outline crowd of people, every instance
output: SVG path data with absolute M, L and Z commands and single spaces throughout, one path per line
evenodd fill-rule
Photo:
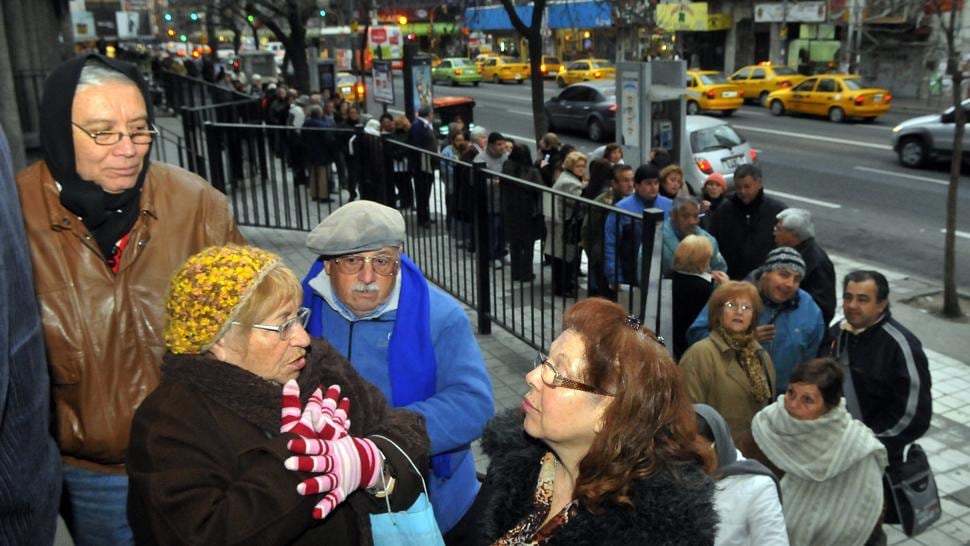
M 731 194 L 723 177 L 712 175 L 694 197 L 680 170 L 661 149 L 645 165 L 628 166 L 615 144 L 588 156 L 544 134 L 537 154 L 497 132 L 454 124 L 442 155 L 485 165 L 486 216 L 477 223 L 490 231 L 488 257 L 519 281 L 532 281 L 536 240 L 552 266 L 554 294 L 579 296 L 580 255 L 588 254 L 587 296 L 565 310 L 560 336 L 534 358 L 521 407 L 495 415 L 492 383 L 466 313 L 454 298 L 431 284 L 406 251 L 406 221 L 399 208 L 415 207 L 419 225 L 434 222 L 427 203 L 436 175 L 446 179 L 447 228 L 464 246 L 478 244 L 472 224 L 478 206 L 468 167 L 435 162 L 411 148 L 387 161 L 401 184 L 371 200 L 363 166 L 336 163 L 369 143 L 342 142 L 330 129 L 360 122 L 355 109 L 329 97 L 304 97 L 281 86 L 266 90 L 266 120 L 301 128 L 303 136 L 275 141 L 275 151 L 292 162 L 301 153 L 313 197 L 330 199 L 333 174 L 358 192 L 310 231 L 305 244 L 318 258 L 308 271 L 291 271 L 277 254 L 245 244 L 223 195 L 195 174 L 148 158 L 156 133 L 146 82 L 133 66 L 94 54 L 74 58 L 51 72 L 40 104 L 43 159 L 13 176 L 4 139 L 0 138 L 1 222 L 12 236 L 5 248 L 3 367 L 0 372 L 0 543 L 52 543 L 59 512 L 76 544 L 380 544 L 387 513 L 422 527 L 422 544 L 472 545 L 569 544 L 885 544 L 882 473 L 905 462 L 907 446 L 928 430 L 932 409 L 928 364 L 918 339 L 890 315 L 888 281 L 877 271 L 853 271 L 842 280 L 843 319 L 830 325 L 836 306 L 833 265 L 815 239 L 811 215 L 766 196 L 757 166 L 739 167 Z M 663 211 L 663 273 L 673 279 L 674 338 L 670 346 L 614 300 L 624 285 L 636 284 L 641 225 L 626 215 L 578 207 L 575 195 L 637 213 L 653 207 Z M 368 120 L 364 132 L 393 134 L 420 150 L 438 150 L 427 106 L 412 119 Z M 477 475 L 471 443 L 480 438 L 489 462 L 485 477 Z

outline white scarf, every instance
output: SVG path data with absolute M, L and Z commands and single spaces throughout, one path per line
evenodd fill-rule
M 887 463 L 886 450 L 868 427 L 848 414 L 843 398 L 838 406 L 814 420 L 799 420 L 790 416 L 784 406 L 784 394 L 757 414 L 752 421 L 752 434 L 758 446 L 771 462 L 786 473 L 781 481 L 786 525 L 792 546 L 827 544 L 850 546 L 863 545 L 871 533 L 882 509 L 883 500 L 882 475 Z

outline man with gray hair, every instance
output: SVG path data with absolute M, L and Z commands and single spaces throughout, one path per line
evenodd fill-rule
M 358 372 L 382 391 L 392 406 L 406 408 L 424 416 L 431 445 L 429 492 L 438 524 L 450 543 L 461 543 L 475 531 L 470 518 L 462 519 L 475 499 L 479 488 L 471 445 L 494 412 L 492 389 L 482 356 L 464 311 L 451 296 L 428 283 L 419 269 L 403 252 L 405 221 L 398 211 L 372 201 L 361 200 L 348 203 L 330 214 L 307 236 L 307 247 L 320 256 L 304 279 L 304 306 L 312 310 L 307 329 L 312 336 L 325 338 L 352 363 Z
M 710 266 L 711 272 L 724 273 L 718 277 L 722 282 L 727 280 L 727 265 L 719 250 L 717 240 L 710 234 L 699 226 L 700 203 L 694 196 L 679 196 L 674 199 L 668 216 L 663 225 L 663 243 L 661 267 L 662 277 L 669 278 L 673 272 L 673 258 L 676 248 L 684 237 L 692 234 L 706 237 L 711 243 L 713 251 Z M 638 259 L 638 267 L 641 262 Z
M 773 234 L 776 245 L 791 247 L 798 251 L 805 263 L 805 274 L 802 279 L 801 288 L 810 294 L 821 309 L 826 326 L 830 324 L 834 316 L 836 307 L 835 274 L 834 267 L 828 255 L 816 242 L 814 225 L 811 213 L 807 210 L 799 208 L 791 208 L 782 211 L 776 215 L 777 220 Z

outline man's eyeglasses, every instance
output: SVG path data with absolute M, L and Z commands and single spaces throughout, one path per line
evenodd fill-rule
M 566 378 L 557 371 L 553 365 L 543 353 L 539 352 L 534 361 L 534 368 L 540 368 L 540 376 L 544 384 L 550 387 L 555 388 L 561 387 L 607 396 L 614 396 L 614 395 L 595 387 L 576 381 Z
M 254 323 L 249 325 L 253 328 L 270 331 L 274 331 L 278 333 L 282 341 L 286 341 L 292 337 L 296 330 L 295 326 L 298 322 L 305 329 L 310 315 L 310 309 L 305 307 L 300 307 L 297 312 L 296 316 L 287 319 L 279 325 L 271 325 Z M 232 325 L 242 325 L 237 321 L 232 321 Z
M 355 274 L 361 271 L 365 263 L 369 262 L 377 274 L 385 276 L 390 276 L 396 273 L 400 259 L 394 256 L 382 254 L 374 256 L 367 256 L 353 255 L 337 257 L 332 260 L 336 265 L 337 269 L 344 274 Z
M 150 144 L 159 132 L 152 126 L 148 129 L 141 129 L 129 132 L 113 131 L 104 131 L 90 132 L 72 121 L 72 124 L 95 141 L 96 145 L 109 146 L 116 144 L 122 140 L 124 136 L 128 136 L 133 144 Z
M 753 306 L 746 304 L 738 304 L 732 301 L 728 301 L 723 304 L 724 308 L 738 312 L 743 313 L 747 313 L 753 310 Z

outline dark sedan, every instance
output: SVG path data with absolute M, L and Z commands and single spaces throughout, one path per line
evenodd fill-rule
M 548 130 L 570 130 L 586 132 L 590 140 L 597 142 L 612 138 L 615 133 L 615 119 L 617 106 L 615 94 L 615 83 L 612 79 L 572 84 L 544 104 Z

